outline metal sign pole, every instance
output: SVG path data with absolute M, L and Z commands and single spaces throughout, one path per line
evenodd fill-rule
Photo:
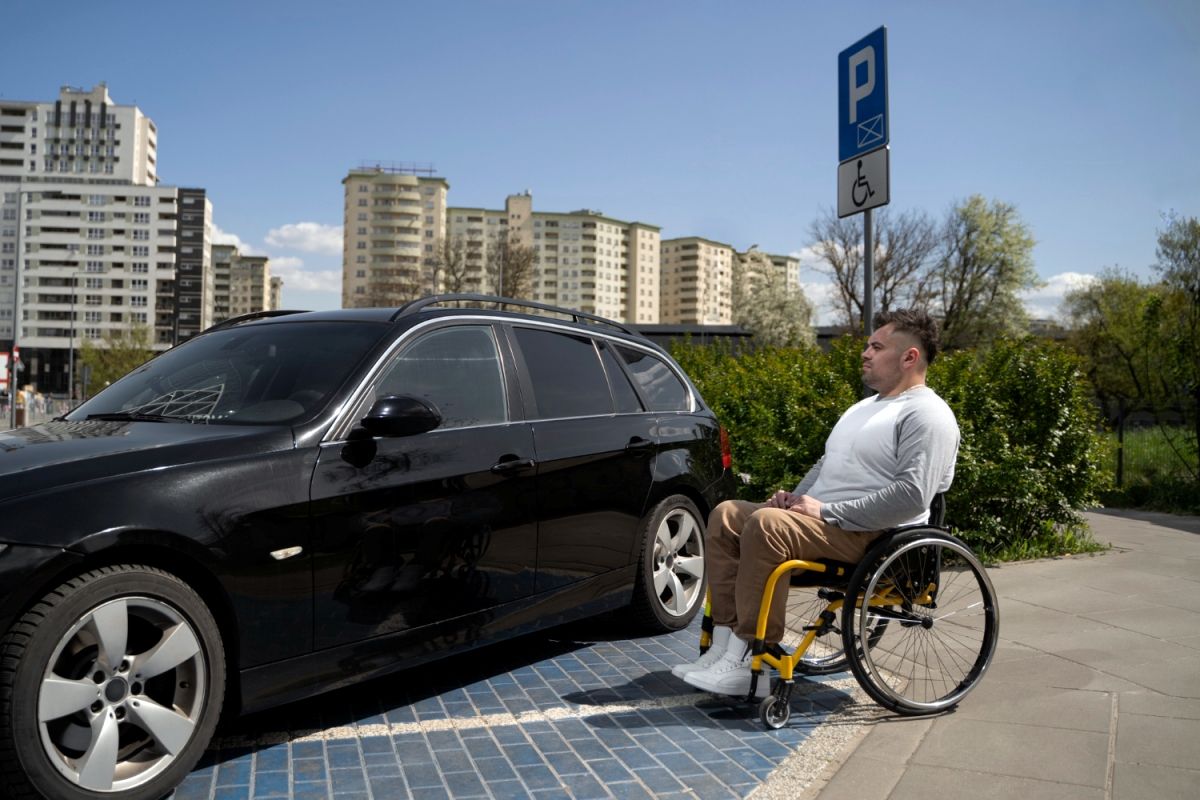
M 864 336 L 869 337 L 872 331 L 874 313 L 873 300 L 874 268 L 872 210 L 868 209 L 863 213 L 864 225 L 864 283 L 863 328 Z

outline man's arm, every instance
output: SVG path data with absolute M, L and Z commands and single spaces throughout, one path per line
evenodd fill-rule
M 792 492 L 782 491 L 775 492 L 767 501 L 768 507 L 797 510 L 795 506 L 800 502 L 801 498 L 817 480 L 824 457 L 823 455 L 808 471 L 805 476 Z

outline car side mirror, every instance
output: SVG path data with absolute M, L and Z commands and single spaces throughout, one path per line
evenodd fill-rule
M 442 423 L 443 419 L 439 411 L 428 401 L 416 397 L 404 395 L 405 396 L 388 396 L 378 399 L 361 422 L 362 427 L 372 435 L 398 437 L 419 434 L 435 429 Z

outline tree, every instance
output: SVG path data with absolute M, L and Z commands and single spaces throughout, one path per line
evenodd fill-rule
M 90 369 L 89 389 L 96 391 L 113 382 L 154 357 L 155 353 L 151 346 L 151 329 L 143 325 L 121 330 L 106 331 L 97 343 L 86 339 L 82 342 L 80 361 L 82 369 Z
M 1108 418 L 1115 418 L 1121 405 L 1129 409 L 1151 409 L 1162 399 L 1157 396 L 1158 381 L 1152 376 L 1161 360 L 1161 340 L 1157 326 L 1151 325 L 1151 309 L 1162 300 L 1160 287 L 1144 285 L 1135 277 L 1116 269 L 1103 269 L 1095 282 L 1066 292 L 1061 308 L 1068 328 L 1068 344 L 1083 358 L 1084 372 Z
M 788 280 L 786 275 L 772 263 L 768 255 L 752 247 L 748 252 L 735 259 L 734 263 L 732 292 L 733 322 L 752 333 L 756 344 L 774 347 L 790 347 L 815 344 L 815 338 L 812 326 L 814 310 L 812 305 L 799 287 Z
M 528 298 L 532 293 L 533 276 L 536 257 L 536 251 L 533 247 L 522 244 L 516 232 L 496 234 L 490 241 L 486 256 L 488 281 L 495 289 L 497 295 L 505 297 L 520 298 Z
M 434 291 L 453 293 L 461 293 L 477 288 L 478 280 L 471 280 L 472 268 L 468 257 L 469 249 L 466 238 L 461 234 L 439 240 L 435 248 L 435 256 L 433 262 L 434 279 L 433 284 Z
M 942 342 L 948 348 L 967 348 L 989 343 L 1004 335 L 1019 335 L 1027 329 L 1028 319 L 1019 296 L 1019 292 L 1039 285 L 1033 264 L 1032 251 L 1035 242 L 1013 205 L 997 201 L 989 202 L 978 194 L 955 205 L 948 214 L 942 229 L 940 251 L 932 277 L 934 311 L 942 320 Z
M 390 266 L 381 266 L 373 267 L 364 302 L 366 307 L 383 307 L 398 306 L 427 294 L 432 279 L 424 275 L 418 258 L 407 256 L 398 256 L 392 261 Z
M 1177 401 L 1191 432 L 1189 468 L 1195 478 L 1200 479 L 1200 470 L 1196 466 L 1197 455 L 1200 451 L 1200 220 L 1172 215 L 1158 237 L 1156 269 L 1160 274 L 1165 294 L 1161 303 L 1154 311 L 1167 334 L 1164 360 L 1159 373 L 1164 391 Z
M 933 255 L 938 245 L 937 226 L 924 213 L 913 211 L 894 216 L 885 209 L 873 215 L 873 284 L 877 311 L 908 307 L 926 307 L 930 299 L 930 279 Z M 838 219 L 830 208 L 809 227 L 813 245 L 824 264 L 822 270 L 832 278 L 837 292 L 838 321 L 855 330 L 860 329 L 864 307 L 863 292 L 864 255 L 862 225 L 857 217 Z

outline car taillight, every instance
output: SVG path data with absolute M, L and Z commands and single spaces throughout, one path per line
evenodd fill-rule
M 728 434 L 724 427 L 720 427 L 719 431 L 722 465 L 724 469 L 730 469 L 732 465 L 732 456 L 730 442 Z

